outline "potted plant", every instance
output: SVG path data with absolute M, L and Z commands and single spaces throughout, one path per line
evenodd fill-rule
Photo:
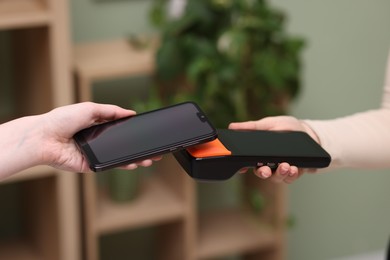
M 156 57 L 156 64 L 157 94 L 163 105 L 184 100 L 192 100 L 198 103 L 217 127 L 225 127 L 230 121 L 243 121 L 260 118 L 266 116 L 286 113 L 288 101 L 295 97 L 299 91 L 301 70 L 301 52 L 305 43 L 302 38 L 288 36 L 284 29 L 285 14 L 273 8 L 264 0 L 188 0 L 183 13 L 179 18 L 170 18 L 166 13 L 166 0 L 155 0 L 151 14 L 152 23 L 161 31 L 161 41 Z
M 187 0 L 186 4 L 181 15 L 170 16 L 167 12 L 168 1 L 164 0 L 154 0 L 150 15 L 151 20 L 160 33 L 160 45 L 156 55 L 156 84 L 151 94 L 150 102 L 143 105 L 143 109 L 149 109 L 182 101 L 189 100 L 195 101 L 206 113 L 215 126 L 219 128 L 226 128 L 229 122 L 253 120 L 268 116 L 283 114 L 287 112 L 289 101 L 296 97 L 300 90 L 301 62 L 301 55 L 304 45 L 304 40 L 299 37 L 292 37 L 284 30 L 286 15 L 281 11 L 270 6 L 266 0 Z M 261 193 L 249 191 L 253 208 L 258 210 L 262 208 L 264 204 Z
M 133 200 L 137 197 L 140 187 L 140 183 L 141 173 L 137 171 L 128 172 L 128 170 L 118 169 L 112 169 L 107 172 L 108 183 L 108 192 L 111 199 L 116 202 L 121 203 L 129 202 Z

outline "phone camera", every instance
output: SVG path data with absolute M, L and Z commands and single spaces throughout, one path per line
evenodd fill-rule
M 206 120 L 206 116 L 200 113 L 198 113 L 198 116 L 202 122 L 205 122 Z

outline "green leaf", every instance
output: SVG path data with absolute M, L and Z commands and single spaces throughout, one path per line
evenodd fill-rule
M 176 77 L 181 74 L 184 68 L 184 62 L 181 57 L 179 49 L 179 45 L 177 41 L 172 39 L 173 40 L 165 40 L 159 49 L 156 56 L 157 74 L 162 80 L 167 80 L 172 79 Z
M 295 216 L 291 215 L 290 215 L 287 220 L 286 223 L 286 224 L 289 229 L 291 229 L 297 226 L 297 220 Z
M 247 33 L 246 35 L 243 30 L 232 29 L 226 31 L 219 37 L 217 45 L 218 46 L 218 50 L 221 54 L 225 55 L 231 59 L 236 60 L 234 61 L 239 62 L 247 51 L 248 43 Z
M 266 201 L 265 197 L 261 194 L 261 192 L 257 190 L 253 190 L 250 195 L 250 199 L 251 205 L 255 213 L 259 214 L 260 213 L 265 209 L 266 205 Z
M 203 57 L 196 59 L 188 66 L 187 73 L 186 73 L 190 81 L 194 83 L 194 84 L 198 84 L 201 80 L 202 77 L 204 77 L 204 74 L 208 72 L 212 67 L 212 63 L 210 59 L 207 59 Z
M 184 32 L 193 26 L 197 23 L 198 19 L 195 14 L 190 14 L 188 15 L 182 16 L 180 19 L 172 21 L 170 24 L 166 25 L 166 34 L 170 36 L 171 37 L 176 37 Z
M 167 17 L 165 10 L 166 10 L 165 5 L 165 0 L 154 0 L 151 8 L 149 12 L 149 19 L 152 25 L 156 26 L 158 28 L 162 28 L 167 22 Z

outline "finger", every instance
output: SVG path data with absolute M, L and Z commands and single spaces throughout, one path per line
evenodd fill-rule
M 119 167 L 120 169 L 127 170 L 134 170 L 138 168 L 138 165 L 134 163 L 131 164 L 130 164 L 123 166 Z
M 162 160 L 163 156 L 157 156 L 150 159 L 154 161 L 158 161 Z
M 272 176 L 272 172 L 270 168 L 267 166 L 262 166 L 255 170 L 254 174 L 260 178 L 265 179 L 266 179 Z
M 105 120 L 109 121 L 121 118 L 128 116 L 134 115 L 137 113 L 136 112 L 132 110 L 128 110 L 115 105 L 105 104 L 97 104 L 93 103 L 94 108 L 93 109 L 94 113 L 93 114 L 94 118 L 98 120 Z
M 243 168 L 241 168 L 238 172 L 238 173 L 243 174 L 247 172 L 249 168 L 245 167 Z
M 138 168 L 138 166 L 147 167 L 151 166 L 153 163 L 153 161 L 158 161 L 162 159 L 162 156 L 158 156 L 151 159 L 149 159 L 135 163 L 134 163 L 119 167 L 120 169 L 129 170 L 133 170 Z
M 288 177 L 291 168 L 289 164 L 284 162 L 279 165 L 276 170 L 272 177 L 272 181 L 277 182 L 275 183 L 280 183 L 284 181 L 284 179 Z
M 317 173 L 318 169 L 314 168 L 309 168 L 311 169 L 307 169 L 304 171 L 310 174 L 314 174 Z
M 140 162 L 135 163 L 139 166 L 148 167 L 152 165 L 153 163 L 154 162 L 150 159 L 146 159 L 148 160 L 144 160 Z
M 301 175 L 298 168 L 295 166 L 291 166 L 289 172 L 288 176 L 284 179 L 284 182 L 288 184 L 290 184 L 298 179 L 300 176 Z
M 278 125 L 279 125 L 276 120 L 278 120 L 278 117 L 267 117 L 257 121 L 238 122 L 234 122 L 229 125 L 230 130 L 231 129 L 238 130 L 277 130 Z
M 237 130 L 255 130 L 256 128 L 256 123 L 253 121 L 249 121 L 245 122 L 236 122 L 230 123 L 228 128 L 230 129 Z
M 69 129 L 67 130 L 73 133 L 83 129 L 101 122 L 109 121 L 121 118 L 128 116 L 135 115 L 135 111 L 124 109 L 114 105 L 99 104 L 91 102 L 85 102 L 83 103 L 79 103 L 66 107 L 66 110 L 53 110 L 53 115 L 54 119 L 58 118 L 58 113 L 61 112 L 61 118 L 72 118 L 73 123 L 68 126 L 75 129 Z

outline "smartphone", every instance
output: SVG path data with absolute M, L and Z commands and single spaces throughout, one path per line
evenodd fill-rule
M 93 126 L 86 129 L 82 130 L 74 135 L 76 143 L 87 160 L 92 171 L 102 171 L 116 167 L 132 163 L 202 143 L 210 141 L 216 138 L 217 132 L 206 116 L 197 104 L 193 102 L 185 102 L 179 104 L 139 114 L 129 117 Z

